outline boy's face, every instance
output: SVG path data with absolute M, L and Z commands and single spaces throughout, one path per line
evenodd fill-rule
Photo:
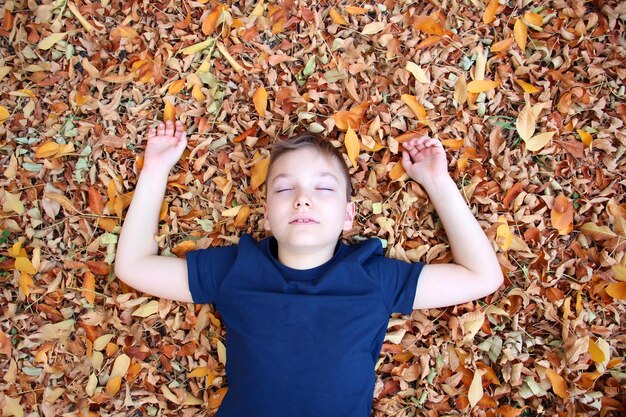
M 334 248 L 342 230 L 351 230 L 355 211 L 354 202 L 347 202 L 345 178 L 338 161 L 322 154 L 314 148 L 308 147 L 285 153 L 273 163 L 270 176 L 267 180 L 267 196 L 265 208 L 265 229 L 271 231 L 281 248 L 294 253 L 310 253 L 323 249 Z

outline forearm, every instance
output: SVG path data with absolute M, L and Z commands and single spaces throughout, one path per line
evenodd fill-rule
M 451 177 L 447 176 L 429 184 L 423 184 L 430 198 L 443 225 L 450 244 L 455 263 L 462 266 L 480 276 L 497 279 L 501 279 L 502 275 L 499 263 L 492 247 L 484 232 L 476 220 Z
M 157 233 L 159 216 L 167 184 L 168 172 L 154 170 L 142 172 L 137 183 L 133 198 L 125 218 L 119 240 L 116 257 L 116 270 L 135 265 L 141 259 L 158 253 L 158 246 L 154 237 Z

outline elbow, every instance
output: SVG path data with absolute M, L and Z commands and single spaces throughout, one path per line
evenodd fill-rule
M 501 270 L 498 270 L 492 275 L 490 280 L 489 280 L 491 284 L 490 286 L 490 290 L 489 294 L 491 294 L 495 292 L 501 287 L 504 282 L 504 278 L 503 274 Z

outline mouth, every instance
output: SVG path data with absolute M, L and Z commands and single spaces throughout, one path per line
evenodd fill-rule
M 313 218 L 308 216 L 303 216 L 299 215 L 292 218 L 289 224 L 296 225 L 301 225 L 316 224 L 320 223 Z

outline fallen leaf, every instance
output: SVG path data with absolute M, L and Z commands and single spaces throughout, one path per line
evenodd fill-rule
M 557 132 L 553 131 L 551 132 L 546 132 L 536 135 L 525 141 L 527 150 L 535 152 L 540 150 L 548 144 L 552 138 Z
M 467 91 L 471 93 L 475 93 L 476 94 L 484 92 L 497 88 L 501 83 L 499 82 L 488 80 L 472 80 L 467 86 Z
M 499 1 L 497 0 L 490 0 L 483 14 L 483 22 L 484 24 L 488 24 L 492 23 L 495 19 L 496 13 L 499 5 Z
M 557 229 L 560 235 L 565 235 L 570 233 L 573 228 L 573 221 L 574 207 L 572 202 L 561 193 L 560 195 L 556 197 L 551 213 L 551 218 L 552 226 Z
M 546 368 L 546 374 L 552 386 L 553 391 L 560 397 L 564 399 L 568 399 L 569 395 L 567 389 L 567 385 L 564 379 L 555 371 L 550 368 Z
M 418 65 L 410 61 L 408 61 L 406 65 L 406 70 L 413 74 L 416 79 L 420 82 L 426 84 L 430 83 L 428 77 L 423 69 Z
M 520 137 L 524 140 L 529 140 L 533 135 L 535 131 L 536 127 L 536 120 L 534 115 L 530 104 L 526 104 L 521 111 L 520 111 L 516 120 L 516 129 Z
M 51 48 L 66 37 L 67 36 L 67 32 L 62 32 L 60 33 L 53 33 L 47 36 L 38 43 L 37 48 L 43 50 L 47 50 Z
M 383 22 L 373 22 L 366 24 L 361 33 L 363 35 L 370 35 L 375 34 L 380 32 L 385 28 L 386 24 Z
M 515 20 L 514 29 L 514 38 L 516 42 L 522 51 L 525 52 L 526 49 L 527 35 L 528 30 L 526 24 L 519 18 Z
M 171 121 L 174 122 L 176 121 L 176 110 L 172 103 L 168 100 L 166 100 L 164 109 L 163 114 L 163 122 Z
M 253 96 L 253 100 L 255 108 L 257 112 L 261 117 L 265 116 L 268 100 L 268 94 L 264 87 L 260 86 L 255 92 Z
M 338 12 L 333 8 L 331 8 L 329 12 L 329 14 L 333 22 L 334 23 L 340 25 L 348 25 L 348 21 Z
M 356 133 L 352 129 L 349 125 L 344 139 L 344 144 L 346 148 L 348 156 L 354 168 L 358 167 L 356 160 L 359 154 L 360 147 L 360 143 Z

